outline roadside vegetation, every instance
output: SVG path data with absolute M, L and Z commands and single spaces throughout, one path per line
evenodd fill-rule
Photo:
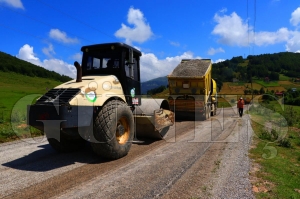
M 250 151 L 250 157 L 252 160 L 252 169 L 250 173 L 251 179 L 253 186 L 253 190 L 257 198 L 300 198 L 300 106 L 283 105 L 280 100 L 277 101 L 259 100 L 259 103 L 252 105 L 249 110 L 251 117 L 251 123 L 254 133 L 252 147 Z
M 26 124 L 26 110 L 27 104 L 32 104 L 30 103 L 39 96 L 46 92 L 57 85 L 61 84 L 61 82 L 52 79 L 48 79 L 36 77 L 25 76 L 17 73 L 9 72 L 4 72 L 0 71 L 0 132 L 0 143 L 9 141 L 21 138 L 34 136 L 42 134 L 40 132 L 33 128 L 29 132 L 29 128 Z M 31 96 L 27 100 L 26 96 Z

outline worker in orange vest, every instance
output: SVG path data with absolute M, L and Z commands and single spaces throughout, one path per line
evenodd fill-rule
M 240 97 L 239 102 L 238 100 L 237 106 L 240 117 L 242 117 L 243 113 L 244 103 L 244 101 L 242 97 Z

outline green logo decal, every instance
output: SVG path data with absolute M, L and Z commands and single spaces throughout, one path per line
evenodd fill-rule
M 131 97 L 135 97 L 135 88 L 132 88 L 130 92 L 131 96 Z
M 93 91 L 91 91 L 85 94 L 85 95 L 88 100 L 88 101 L 93 102 L 95 102 L 97 98 L 96 93 Z

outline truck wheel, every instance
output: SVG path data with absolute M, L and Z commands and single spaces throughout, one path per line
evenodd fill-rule
M 214 104 L 210 105 L 212 106 L 212 110 L 214 111 L 211 111 L 211 116 L 214 116 L 215 114 L 215 105 Z
M 117 100 L 113 100 L 105 104 L 99 112 L 96 117 L 94 123 L 94 127 L 93 132 L 94 136 L 98 142 L 90 143 L 95 153 L 105 158 L 112 159 L 117 159 L 127 155 L 131 147 L 132 142 L 134 134 L 134 120 L 132 112 L 125 102 Z
M 209 119 L 211 114 L 211 106 L 209 104 L 207 107 L 207 119 Z
M 70 139 L 62 133 L 60 135 L 60 141 L 54 138 L 47 138 L 49 143 L 53 149 L 54 149 L 59 152 L 70 152 L 77 151 L 85 146 L 84 145 L 85 141 L 82 139 L 81 138 L 77 139 Z
M 217 113 L 217 104 L 214 104 L 214 109 L 215 107 L 214 111 L 214 115 L 218 114 Z
M 202 116 L 202 120 L 204 121 L 208 119 L 208 113 L 207 115 L 208 110 L 207 112 L 207 105 L 204 109 L 204 112 Z

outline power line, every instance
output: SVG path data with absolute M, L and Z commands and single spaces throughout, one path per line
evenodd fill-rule
M 113 40 L 117 39 L 108 34 L 88 24 L 74 17 L 73 16 L 66 13 L 48 4 L 41 0 L 35 0 L 38 1 L 48 7 L 54 10 L 55 10 L 60 13 L 67 16 L 72 19 L 92 29 L 93 29 L 106 36 L 115 39 Z
M 255 39 L 255 30 L 256 26 L 255 28 L 256 24 L 256 0 L 254 0 L 254 20 L 253 35 L 253 55 L 254 53 Z

